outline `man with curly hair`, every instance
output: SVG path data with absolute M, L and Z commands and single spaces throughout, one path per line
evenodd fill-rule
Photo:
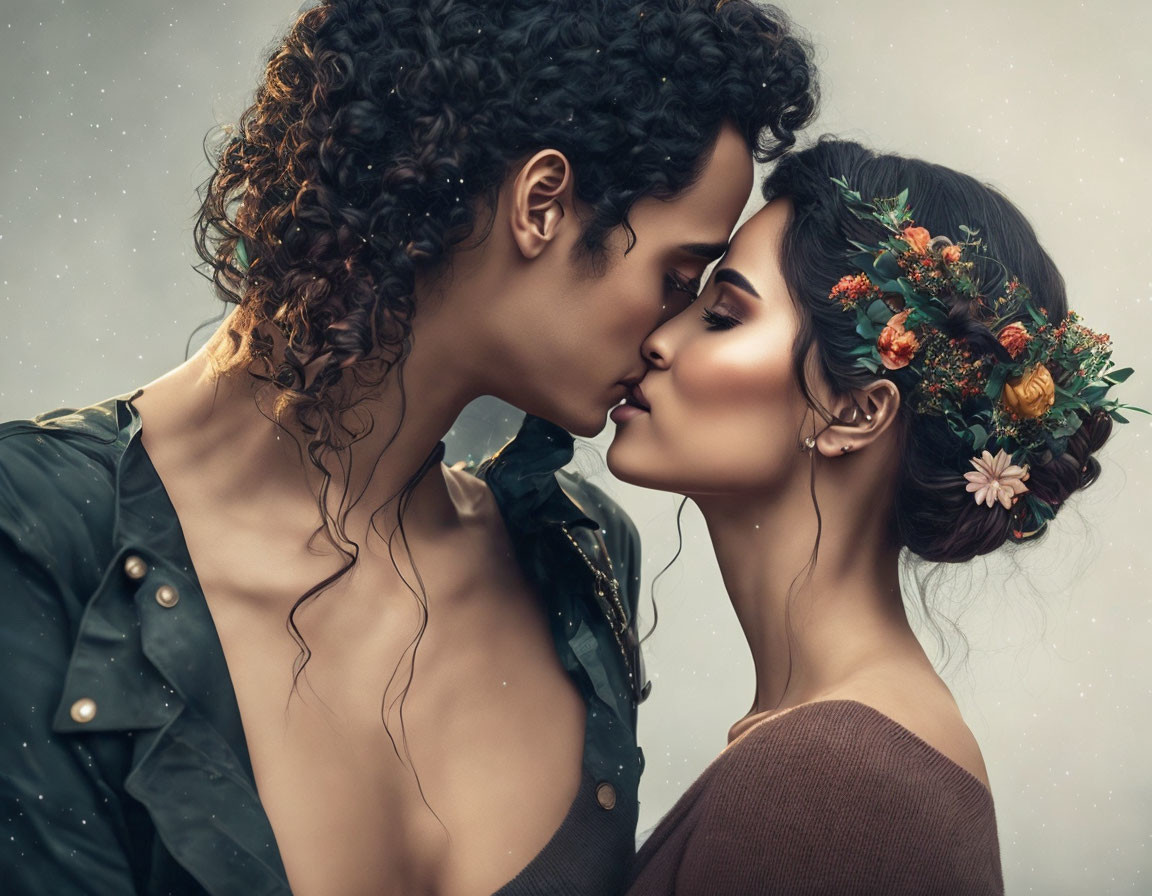
M 752 187 L 753 163 L 785 152 L 815 109 L 810 53 L 778 10 L 745 0 L 475 0 L 329 0 L 303 12 L 271 54 L 254 100 L 221 150 L 204 191 L 196 244 L 220 296 L 234 307 L 203 350 L 152 384 L 93 406 L 0 426 L 0 652 L 20 687 L 6 689 L 0 714 L 0 782 L 5 796 L 4 879 L 9 893 L 604 894 L 621 889 L 632 857 L 642 756 L 636 744 L 636 707 L 646 694 L 635 629 L 639 553 L 632 524 L 598 489 L 559 469 L 572 457 L 572 432 L 592 436 L 645 370 L 638 349 L 649 331 L 693 300 L 704 268 L 721 254 Z M 518 437 L 478 469 L 445 467 L 441 441 L 466 403 L 492 394 L 530 413 Z

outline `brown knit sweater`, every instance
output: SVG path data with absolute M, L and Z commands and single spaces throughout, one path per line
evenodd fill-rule
M 870 896 L 1003 894 L 1003 886 L 993 801 L 988 789 L 967 771 L 890 718 L 864 704 L 846 699 L 805 704 L 748 730 L 706 769 L 657 827 L 637 856 L 629 896 L 725 896 L 736 894 L 866 894 Z

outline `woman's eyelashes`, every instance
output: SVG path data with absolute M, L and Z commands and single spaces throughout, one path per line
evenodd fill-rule
M 705 308 L 702 313 L 702 319 L 706 322 L 708 330 L 724 330 L 732 328 L 740 324 L 741 320 L 733 315 L 717 310 L 722 306 L 717 306 L 713 308 Z
M 666 276 L 665 281 L 666 285 L 669 289 L 686 297 L 690 303 L 695 301 L 699 294 L 701 285 L 700 276 L 690 280 L 686 278 L 677 271 L 671 271 Z

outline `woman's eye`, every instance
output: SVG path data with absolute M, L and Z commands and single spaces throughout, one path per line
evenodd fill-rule
M 674 271 L 667 274 L 665 280 L 667 288 L 687 296 L 690 303 L 696 300 L 699 294 L 701 284 L 699 277 L 689 280 L 685 278 L 677 272 Z
M 718 313 L 712 309 L 704 309 L 701 316 L 708 326 L 707 328 L 711 330 L 724 330 L 733 328 L 741 323 L 737 318 L 727 315 Z

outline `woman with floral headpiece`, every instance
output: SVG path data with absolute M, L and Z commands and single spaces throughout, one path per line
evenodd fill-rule
M 657 329 L 643 345 L 649 372 L 612 416 L 618 425 L 608 465 L 624 481 L 685 494 L 699 505 L 709 528 L 725 584 L 752 652 L 756 673 L 754 705 L 729 733 L 729 743 L 644 843 L 632 877 L 631 894 L 859 893 L 874 894 L 992 894 L 1004 892 L 994 806 L 979 746 L 907 621 L 900 588 L 900 556 L 955 563 L 1040 536 L 1067 500 L 1099 476 L 1096 454 L 1123 409 L 1107 392 L 1132 371 L 1113 368 L 1108 337 L 1091 332 L 1067 306 L 1063 280 L 1023 216 L 1005 197 L 965 175 L 922 161 L 874 153 L 854 143 L 828 139 L 783 161 L 764 184 L 768 205 L 744 225 L 695 305 Z

